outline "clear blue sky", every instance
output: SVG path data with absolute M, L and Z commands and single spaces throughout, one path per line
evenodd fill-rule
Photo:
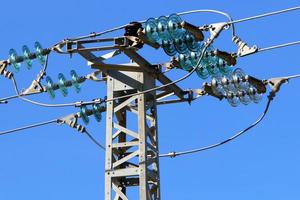
M 241 138 L 225 146 L 198 154 L 174 159 L 161 159 L 161 179 L 162 199 L 172 200 L 193 199 L 207 199 L 211 200 L 222 199 L 270 199 L 275 200 L 300 199 L 300 162 L 299 151 L 300 147 L 299 106 L 299 80 L 295 80 L 284 86 L 271 106 L 269 114 L 259 126 Z M 28 0 L 26 1 L 2 1 L 0 16 L 1 22 L 0 55 L 1 59 L 8 59 L 8 49 L 15 48 L 20 52 L 22 45 L 26 44 L 31 47 L 36 40 L 40 41 L 45 47 L 53 44 L 65 38 L 103 30 L 132 21 L 195 9 L 217 9 L 228 12 L 236 19 L 298 5 L 297 1 L 288 0 L 282 1 L 268 0 L 236 1 L 232 0 L 216 1 L 201 1 L 197 0 L 183 1 L 136 1 L 100 1 L 94 0 L 76 1 L 56 0 L 46 1 Z M 65 126 L 50 125 L 0 137 L 0 199 L 7 200 L 29 199 L 58 200 L 68 199 L 79 200 L 84 199 L 95 200 L 104 198 L 104 154 L 84 136 Z M 259 105 L 241 106 L 237 108 L 230 107 L 226 101 L 222 102 L 210 97 L 204 97 L 191 105 L 185 104 L 159 107 L 159 129 L 161 153 L 184 150 L 213 143 L 230 136 L 256 119 L 263 110 L 266 102 L 266 95 Z M 300 11 L 236 25 L 236 30 L 238 35 L 249 43 L 262 47 L 300 39 L 299 24 Z M 240 59 L 237 66 L 243 68 L 247 73 L 262 79 L 278 76 L 300 73 L 299 45 L 292 47 L 263 53 Z M 15 99 L 7 105 L 0 105 L 1 122 L 0 129 L 4 130 L 77 112 L 76 108 L 44 108 L 31 105 Z M 78 56 L 72 58 L 55 54 L 50 56 L 48 73 L 55 81 L 59 71 L 69 76 L 70 69 L 75 69 L 81 76 L 91 71 L 85 61 Z M 105 88 L 103 84 L 87 83 L 82 86 L 83 91 L 78 95 L 70 88 L 68 97 L 64 98 L 57 91 L 57 100 L 51 101 L 46 94 L 33 97 L 35 100 L 52 103 L 73 102 L 80 100 L 88 100 L 105 95 Z M 16 76 L 21 88 L 27 87 L 40 69 L 36 61 L 32 70 L 28 72 L 24 67 Z M 226 20 L 221 16 L 210 14 L 197 14 L 187 18 L 197 25 L 201 25 Z M 104 132 L 105 122 L 97 123 L 92 119 L 88 128 L 99 141 L 104 142 Z M 218 48 L 229 51 L 235 50 L 228 31 L 224 33 L 215 44 Z M 0 97 L 14 94 L 11 82 L 0 77 Z M 145 51 L 143 55 L 151 61 L 168 60 L 161 51 Z M 203 81 L 194 76 L 180 84 L 183 88 L 196 88 L 201 86 Z M 177 71 L 171 74 L 172 78 L 184 76 L 184 71 Z

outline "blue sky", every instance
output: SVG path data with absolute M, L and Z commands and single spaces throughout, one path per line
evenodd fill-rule
M 272 105 L 269 114 L 261 124 L 246 135 L 235 141 L 222 147 L 197 154 L 173 159 L 162 159 L 160 164 L 161 168 L 161 179 L 162 199 L 180 200 L 185 199 L 271 199 L 275 200 L 292 199 L 299 199 L 300 162 L 299 153 L 300 140 L 298 116 L 299 80 L 294 80 L 283 86 Z M 104 152 L 100 150 L 84 136 L 65 126 L 50 125 L 0 137 L 0 199 L 10 200 L 29 199 L 59 200 L 64 199 L 104 199 Z M 195 0 L 185 1 L 103 1 L 89 0 L 73 2 L 64 0 L 40 1 L 29 0 L 16 2 L 6 1 L 1 2 L 1 24 L 0 53 L 1 59 L 7 59 L 9 48 L 15 48 L 20 52 L 22 45 L 26 44 L 32 48 L 35 41 L 40 41 L 46 48 L 65 38 L 86 34 L 95 31 L 100 31 L 133 21 L 195 9 L 218 9 L 229 13 L 236 19 L 271 11 L 297 6 L 297 1 L 288 0 L 284 1 L 236 1 L 232 0 L 216 1 L 199 1 Z M 184 104 L 159 107 L 159 132 L 161 153 L 184 150 L 209 144 L 226 138 L 245 127 L 257 118 L 263 110 L 266 103 L 266 95 L 261 103 L 233 108 L 226 102 L 221 102 L 211 97 L 204 97 L 190 105 Z M 236 33 L 251 45 L 264 47 L 300 39 L 298 22 L 300 11 L 240 24 L 236 26 Z M 262 79 L 300 73 L 299 45 L 267 52 L 239 59 L 237 66 L 242 68 L 249 74 Z M 78 111 L 76 108 L 42 108 L 13 99 L 8 105 L 0 105 L 0 129 L 5 130 L 28 124 L 63 116 Z M 81 100 L 91 100 L 105 95 L 105 85 L 91 82 L 82 85 L 82 92 L 77 95 L 73 89 L 69 89 L 69 96 L 65 99 L 58 91 L 56 100 L 50 100 L 46 94 L 31 97 L 35 100 L 50 103 L 74 102 Z M 49 69 L 47 73 L 55 79 L 60 71 L 68 76 L 71 69 L 75 69 L 81 76 L 92 71 L 79 56 L 70 57 L 54 54 L 49 57 Z M 31 72 L 24 68 L 15 76 L 21 88 L 26 88 L 36 76 L 41 67 L 36 61 Z M 224 21 L 224 17 L 213 14 L 196 14 L 184 18 L 198 25 Z M 92 119 L 88 129 L 101 143 L 105 141 L 105 122 L 98 123 Z M 230 51 L 237 50 L 231 41 L 230 32 L 223 32 L 214 45 L 220 49 Z M 164 61 L 168 59 L 161 50 L 153 52 L 147 46 L 142 55 L 153 62 Z M 14 94 L 12 83 L 8 80 L 0 77 L 0 97 Z M 184 88 L 200 88 L 203 81 L 195 76 L 179 84 Z M 177 70 L 171 73 L 170 77 L 174 79 L 183 76 L 185 72 Z

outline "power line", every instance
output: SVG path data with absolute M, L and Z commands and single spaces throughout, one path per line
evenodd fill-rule
M 158 156 L 162 158 L 167 157 L 173 158 L 179 156 L 197 153 L 200 152 L 215 148 L 223 145 L 238 138 L 256 126 L 264 119 L 268 112 L 271 103 L 275 96 L 275 93 L 279 92 L 280 85 L 284 83 L 288 80 L 293 79 L 300 78 L 300 74 L 295 74 L 297 75 L 292 75 L 284 77 L 276 78 L 272 78 L 274 79 L 272 80 L 277 79 L 279 85 L 276 86 L 274 85 L 270 94 L 268 97 L 268 100 L 265 108 L 262 114 L 256 121 L 246 128 L 229 138 L 221 142 L 210 145 L 203 147 L 185 151 L 177 152 L 171 152 L 166 154 L 162 154 Z M 271 80 L 273 79 L 268 79 Z
M 37 123 L 30 125 L 17 128 L 1 132 L 0 131 L 0 135 L 3 135 L 11 133 L 20 131 L 24 130 L 38 127 L 54 123 L 56 123 L 59 121 L 56 119 L 52 120 L 46 121 L 38 123 Z
M 276 11 L 263 14 L 253 16 L 240 19 L 232 21 L 233 22 L 229 22 L 229 24 L 235 24 L 248 21 L 262 18 L 266 17 L 280 14 L 293 11 L 298 10 L 300 9 L 300 6 L 295 6 L 297 7 L 293 7 L 289 8 Z
M 210 145 L 203 147 L 190 150 L 186 151 L 176 152 L 171 152 L 166 154 L 162 154 L 158 156 L 162 158 L 165 157 L 170 157 L 172 158 L 184 155 L 192 154 L 207 150 L 218 147 L 227 143 L 241 136 L 253 128 L 257 125 L 263 120 L 267 113 L 269 109 L 270 104 L 272 100 L 273 99 L 268 99 L 268 101 L 265 109 L 261 116 L 253 123 L 249 126 L 243 130 L 239 132 L 231 137 L 221 142 Z

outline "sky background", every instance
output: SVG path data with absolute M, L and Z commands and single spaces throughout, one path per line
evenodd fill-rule
M 275 200 L 300 199 L 300 162 L 299 151 L 300 147 L 299 106 L 300 93 L 299 88 L 300 80 L 294 80 L 284 86 L 271 106 L 269 114 L 261 124 L 244 136 L 231 143 L 209 151 L 174 159 L 160 159 L 162 200 L 201 199 L 213 200 L 220 199 L 270 199 Z M 42 1 L 32 0 L 22 1 L 1 1 L 0 24 L 1 22 L 0 55 L 1 59 L 7 59 L 9 48 L 15 48 L 19 53 L 25 43 L 32 49 L 35 41 L 40 41 L 45 48 L 65 38 L 87 34 L 94 31 L 101 31 L 133 21 L 196 9 L 217 9 L 230 13 L 236 19 L 299 5 L 299 2 L 290 0 L 281 1 L 269 0 L 236 1 L 232 0 L 216 1 L 183 0 L 149 1 L 104 1 L 98 0 L 72 1 L 60 0 Z M 66 126 L 49 125 L 0 137 L 0 199 L 7 200 L 29 199 L 58 200 L 68 199 L 79 200 L 84 199 L 95 200 L 104 198 L 104 152 L 100 150 L 83 135 Z M 266 102 L 266 95 L 261 103 L 233 108 L 225 101 L 221 102 L 211 97 L 204 97 L 189 105 L 185 103 L 159 107 L 159 136 L 161 153 L 184 150 L 207 145 L 227 138 L 246 127 L 258 117 L 264 109 Z M 300 15 L 299 11 L 236 25 L 236 33 L 251 45 L 265 47 L 300 39 L 298 22 Z M 270 51 L 239 59 L 236 67 L 242 67 L 247 74 L 263 79 L 300 73 L 299 45 L 287 48 Z M 17 100 L 12 100 L 6 105 L 0 105 L 0 131 L 55 118 L 77 112 L 77 108 L 47 108 L 39 107 Z M 73 58 L 52 53 L 49 59 L 49 68 L 47 72 L 56 82 L 58 73 L 63 72 L 68 78 L 70 69 L 75 69 L 81 76 L 92 72 L 83 59 L 75 54 Z M 69 89 L 69 96 L 64 99 L 58 90 L 54 102 L 45 94 L 34 96 L 34 100 L 51 103 L 75 102 L 81 100 L 89 100 L 105 96 L 105 84 L 88 82 L 82 86 L 82 92 L 77 95 L 73 89 Z M 27 88 L 42 67 L 35 61 L 32 70 L 28 71 L 24 65 L 16 76 L 20 88 Z M 211 14 L 194 14 L 183 18 L 199 25 L 227 20 L 222 16 Z M 105 141 L 105 120 L 98 124 L 92 117 L 87 128 L 101 143 Z M 214 44 L 216 48 L 228 51 L 235 51 L 237 47 L 231 42 L 230 31 L 225 31 Z M 169 59 L 161 50 L 154 50 L 147 47 L 141 53 L 152 62 L 163 62 Z M 14 94 L 12 82 L 0 76 L 0 98 Z M 179 84 L 184 88 L 199 88 L 204 81 L 194 76 Z M 186 72 L 175 70 L 169 74 L 172 80 L 183 76 Z M 116 62 L 125 62 L 117 59 Z

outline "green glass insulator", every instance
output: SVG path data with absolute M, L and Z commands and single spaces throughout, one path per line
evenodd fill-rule
M 41 64 L 44 65 L 45 65 L 46 60 L 46 56 L 44 55 L 43 54 L 43 49 L 40 43 L 39 42 L 35 42 L 34 47 L 35 45 L 36 56 Z
M 89 118 L 87 114 L 87 107 L 85 106 L 81 106 L 80 109 L 80 116 L 82 119 L 84 123 L 84 124 L 88 125 L 89 123 Z
M 58 84 L 61 91 L 64 97 L 66 97 L 68 94 L 68 90 L 65 84 L 66 83 L 66 79 L 64 75 L 61 73 L 59 73 L 58 76 L 59 84 Z
M 159 35 L 162 40 L 172 40 L 172 38 L 168 30 L 168 18 L 164 16 L 162 16 L 158 18 L 157 23 L 157 31 Z
M 15 72 L 19 72 L 20 70 L 20 68 L 21 64 L 17 62 L 18 55 L 17 54 L 16 50 L 14 49 L 10 49 L 9 52 L 9 61 L 12 65 L 15 71 Z
M 78 93 L 79 93 L 81 89 L 81 86 L 79 82 L 79 78 L 75 70 L 71 70 L 70 75 L 71 73 L 72 85 L 74 88 L 77 94 Z
M 192 34 L 188 33 L 186 34 L 185 35 L 185 39 L 187 47 L 190 51 L 197 52 L 199 52 L 202 46 L 201 46 L 200 42 L 196 41 L 195 37 Z
M 180 38 L 176 38 L 175 40 L 174 38 L 174 44 L 175 48 L 179 54 L 185 54 L 189 52 L 189 49 L 188 49 L 184 39 Z
M 174 39 L 178 39 L 183 37 L 186 31 L 181 27 L 181 25 L 182 19 L 176 14 L 171 14 L 168 18 L 168 30 L 170 34 Z
M 179 63 L 181 68 L 187 71 L 189 71 L 193 68 L 192 65 L 189 55 L 181 54 L 179 54 L 178 59 Z
M 31 59 L 30 58 L 31 53 L 29 48 L 27 47 L 29 46 L 24 45 L 22 48 L 23 53 L 23 57 L 27 67 L 27 69 L 31 69 L 32 67 L 32 63 L 33 63 Z
M 100 122 L 102 118 L 102 113 L 101 115 L 100 108 L 101 108 L 100 104 L 93 104 L 92 108 L 93 110 L 93 114 L 97 122 Z
M 55 98 L 55 92 L 53 88 L 54 88 L 54 84 L 51 78 L 52 77 L 47 76 L 46 79 L 47 87 L 46 85 L 46 90 L 50 98 L 53 99 Z
M 167 41 L 163 40 L 162 43 L 162 45 L 163 49 L 167 55 L 172 56 L 176 55 L 177 52 L 174 45 L 172 41 Z
M 150 18 L 146 21 L 145 26 L 145 33 L 147 37 L 150 41 L 159 43 L 160 41 L 160 37 L 157 30 L 157 20 L 153 18 Z

